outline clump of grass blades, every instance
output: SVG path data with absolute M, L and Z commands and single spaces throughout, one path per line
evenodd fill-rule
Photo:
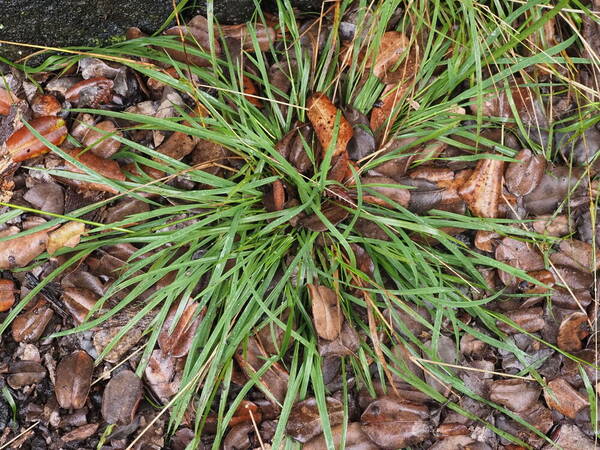
M 176 119 L 160 119 L 133 113 L 88 109 L 74 110 L 130 121 L 135 129 L 178 131 L 223 145 L 244 163 L 225 179 L 164 156 L 125 137 L 114 137 L 124 145 L 117 156 L 165 171 L 165 179 L 156 181 L 141 175 L 119 183 L 86 171 L 77 178 L 110 184 L 120 193 L 113 198 L 51 219 L 44 227 L 75 219 L 121 196 L 130 195 L 150 204 L 150 211 L 110 225 L 88 222 L 89 232 L 75 249 L 60 250 L 66 260 L 13 308 L 1 327 L 2 332 L 37 292 L 67 269 L 99 248 L 127 241 L 138 248 L 124 272 L 98 303 L 98 308 L 118 292 L 128 292 L 119 303 L 105 313 L 59 335 L 88 331 L 116 314 L 170 271 L 177 271 L 172 283 L 150 296 L 146 305 L 119 333 L 100 359 L 150 311 L 159 310 L 147 330 L 147 339 L 137 372 L 141 377 L 169 309 L 177 299 L 193 295 L 206 312 L 186 361 L 180 391 L 167 406 L 174 431 L 191 403 L 196 411 L 196 446 L 210 410 L 218 414 L 215 448 L 219 446 L 233 412 L 258 380 L 252 378 L 230 402 L 234 354 L 250 335 L 266 325 L 285 330 L 284 349 L 264 363 L 283 362 L 290 374 L 289 386 L 272 444 L 274 449 L 293 444 L 283 433 L 293 402 L 312 392 L 324 417 L 326 441 L 333 442 L 326 418 L 326 392 L 316 337 L 307 305 L 306 283 L 339 284 L 346 319 L 373 340 L 364 342 L 354 356 L 344 358 L 343 367 L 372 393 L 374 378 L 384 381 L 390 372 L 447 407 L 482 422 L 513 443 L 527 444 L 460 407 L 460 396 L 468 396 L 499 410 L 532 432 L 550 440 L 516 414 L 476 394 L 461 380 L 457 368 L 442 365 L 437 346 L 444 327 L 457 339 L 466 332 L 499 350 L 513 354 L 526 368 L 516 375 L 545 383 L 526 353 L 498 329 L 496 322 L 509 320 L 485 307 L 499 294 L 474 300 L 469 293 L 485 291 L 487 285 L 478 268 L 482 266 L 500 268 L 517 277 L 538 283 L 524 272 L 476 252 L 442 231 L 442 227 L 488 230 L 542 244 L 552 243 L 550 238 L 532 233 L 508 220 L 485 220 L 436 210 L 420 217 L 401 207 L 392 209 L 358 204 L 344 225 L 327 224 L 330 246 L 319 246 L 319 234 L 286 225 L 297 214 L 319 212 L 323 190 L 327 188 L 325 172 L 304 178 L 274 150 L 274 145 L 297 120 L 306 120 L 306 101 L 311 92 L 324 91 L 340 105 L 351 105 L 364 112 L 371 110 L 383 87 L 355 57 L 345 68 L 339 41 L 335 38 L 347 1 L 331 6 L 340 10 L 329 29 L 322 28 L 326 44 L 314 62 L 304 54 L 291 5 L 280 1 L 278 17 L 284 46 L 262 51 L 247 53 L 259 75 L 244 71 L 228 54 L 220 59 L 189 46 L 187 53 L 213 58 L 212 67 L 195 67 L 171 59 L 162 48 L 182 49 L 179 39 L 155 35 L 92 51 L 108 60 L 116 58 L 131 69 L 183 92 L 209 112 L 200 119 L 184 108 Z M 558 14 L 574 24 L 580 20 L 578 14 L 562 10 L 570 2 L 562 0 L 552 9 L 542 9 L 538 3 L 505 2 L 486 6 L 468 1 L 420 0 L 408 3 L 390 0 L 373 4 L 374 12 L 361 22 L 355 34 L 366 37 L 354 41 L 354 51 L 365 47 L 369 56 L 377 53 L 382 35 L 400 5 L 404 8 L 395 28 L 410 35 L 424 34 L 421 65 L 408 101 L 398 102 L 398 118 L 389 131 L 399 137 L 418 137 L 416 144 L 433 138 L 460 146 L 453 136 L 462 136 L 484 146 L 488 143 L 478 134 L 484 126 L 505 127 L 501 121 L 483 124 L 482 116 L 456 116 L 456 108 L 478 102 L 528 67 L 543 66 L 552 71 L 589 62 L 569 59 L 563 50 L 578 40 L 576 35 L 552 47 L 539 48 L 543 24 Z M 263 190 L 280 177 L 298 189 L 299 207 L 266 213 L 262 205 Z M 392 352 L 395 343 L 413 350 L 413 361 L 454 392 L 447 398 L 416 376 Z M 270 58 L 296 61 L 289 96 L 272 88 L 267 75 Z M 408 328 L 395 332 L 381 312 L 399 310 L 418 318 L 430 336 L 431 346 L 424 345 Z M 27 74 L 72 67 L 87 53 L 51 57 L 38 68 L 21 67 Z M 357 235 L 352 225 L 363 217 L 389 231 L 388 242 Z M 242 74 L 252 78 L 261 89 L 265 109 L 259 110 L 242 95 Z M 349 244 L 362 245 L 374 263 L 373 279 L 357 269 Z M 165 182 L 180 174 L 208 188 L 186 191 Z M 556 156 L 553 149 L 532 141 L 522 143 L 551 159 Z M 460 320 L 463 310 L 489 330 L 488 335 Z M 515 151 L 496 143 L 497 156 L 511 161 Z M 371 311 L 373 323 L 353 313 L 355 305 Z M 553 90 L 573 89 L 572 81 L 563 75 Z M 586 111 L 579 110 L 574 118 L 580 133 L 584 130 Z M 179 214 L 186 214 L 177 230 L 164 231 Z M 173 206 L 161 206 L 141 193 L 153 193 Z M 437 239 L 435 246 L 411 238 L 416 234 Z M 23 211 L 15 208 L 0 217 L 2 224 Z M 200 293 L 191 293 L 204 276 L 210 280 Z M 423 306 L 432 312 L 430 321 L 414 311 Z M 166 64 L 175 68 L 179 77 L 173 77 L 159 67 Z M 529 56 L 518 56 L 517 47 L 529 46 Z M 284 115 L 278 106 L 281 95 L 289 107 Z M 350 294 L 358 287 L 366 294 L 360 298 Z M 486 66 L 494 66 L 494 76 L 486 76 Z M 287 309 L 290 317 L 285 323 L 279 317 Z M 259 10 L 254 23 L 266 22 Z M 50 145 L 56 153 L 68 159 L 66 153 Z M 372 336 L 373 326 L 385 339 Z M 60 171 L 48 170 L 51 175 L 66 175 Z M 472 159 L 491 156 L 478 152 Z M 193 73 L 202 83 L 190 81 Z

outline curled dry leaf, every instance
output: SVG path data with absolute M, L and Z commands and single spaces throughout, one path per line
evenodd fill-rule
M 303 443 L 308 441 L 318 435 L 322 432 L 322 423 L 316 399 L 312 397 L 297 403 L 292 408 L 286 427 L 286 433 L 293 438 Z M 342 423 L 344 414 L 344 407 L 342 402 L 332 397 L 326 397 L 327 412 L 331 427 Z
M 402 401 L 395 397 L 384 396 L 371 403 L 363 413 L 361 417 L 361 424 L 363 430 L 373 442 L 386 449 L 398 449 L 418 444 L 430 436 L 431 430 L 428 422 L 429 412 L 426 406 Z
M 361 177 L 361 182 L 365 191 L 363 191 L 363 201 L 389 207 L 393 209 L 394 205 L 385 200 L 388 199 L 404 207 L 408 207 L 410 200 L 410 191 L 398 185 L 399 183 L 390 178 L 378 176 Z M 368 194 L 369 189 L 375 191 L 378 195 L 372 195 Z
M 188 353 L 191 347 L 195 333 L 199 325 L 201 318 L 200 316 L 195 316 L 198 307 L 198 303 L 192 303 L 185 307 L 172 331 L 171 330 L 177 311 L 177 305 L 172 306 L 166 318 L 158 338 L 158 343 L 162 351 L 166 354 L 176 357 L 183 357 Z
M 47 249 L 48 254 L 53 255 L 59 248 L 65 247 L 74 248 L 79 244 L 81 236 L 85 233 L 85 223 L 74 221 L 70 221 L 56 230 L 50 233 L 48 238 Z
M 153 351 L 151 355 L 144 373 L 147 383 L 162 402 L 167 403 L 177 392 L 180 386 L 181 367 L 178 368 L 179 361 L 175 358 L 165 353 L 159 349 Z
M 508 164 L 505 175 L 505 183 L 508 190 L 515 195 L 523 196 L 532 192 L 539 184 L 544 174 L 546 166 L 546 159 L 540 155 L 534 155 L 529 149 L 523 149 L 515 157 L 520 162 L 512 162 Z
M 15 295 L 16 289 L 13 281 L 6 279 L 0 279 L 0 313 L 9 310 L 13 305 L 15 301 Z
M 322 93 L 315 93 L 309 98 L 307 103 L 308 109 L 308 117 L 315 131 L 322 148 L 322 152 L 327 152 L 331 144 L 333 149 L 332 157 L 336 157 L 346 152 L 347 145 L 353 134 L 352 128 L 350 124 L 340 112 L 339 117 L 339 126 L 335 143 L 333 143 L 334 131 L 337 116 L 339 111 L 327 96 Z M 325 159 L 325 154 L 321 154 L 321 159 Z
M 362 429 L 359 423 L 353 422 L 348 424 L 344 434 L 343 425 L 338 425 L 330 428 L 335 448 L 339 448 L 343 438 L 345 441 L 345 450 L 378 450 L 380 447 L 373 443 Z M 327 447 L 325 436 L 321 434 L 309 441 L 303 446 L 303 450 L 321 450 Z
M 23 126 L 12 134 L 6 141 L 6 149 L 13 162 L 19 162 L 39 156 L 51 150 L 31 132 L 27 127 Z M 30 126 L 52 144 L 58 146 L 64 141 L 67 135 L 67 129 L 65 125 L 65 121 L 61 118 L 50 116 L 37 118 L 31 121 Z
M 590 335 L 590 330 L 588 324 L 588 315 L 580 311 L 577 311 L 572 313 L 562 321 L 559 330 L 557 340 L 558 347 L 562 350 L 569 352 L 579 351 L 583 348 L 582 339 Z
M 498 217 L 499 206 L 502 186 L 502 180 L 504 165 L 504 161 L 493 159 L 483 159 L 478 162 L 473 173 L 458 191 L 462 199 L 466 202 L 468 207 L 473 214 L 479 217 L 494 218 Z
M 505 379 L 493 381 L 490 390 L 490 400 L 505 406 L 509 409 L 516 412 L 525 411 L 531 408 L 537 401 L 541 392 L 541 388 L 535 383 L 517 379 Z
M 587 399 L 574 389 L 569 384 L 564 378 L 556 378 L 548 383 L 548 387 L 544 390 L 544 395 L 546 402 L 551 409 L 555 409 L 562 414 L 572 419 L 576 419 L 577 413 L 589 405 L 589 403 Z
M 343 317 L 340 307 L 337 293 L 333 290 L 325 286 L 319 285 L 308 284 L 309 294 L 311 300 L 313 320 L 317 334 L 323 339 L 332 340 L 336 339 L 340 333 L 342 325 Z
M 108 78 L 100 77 L 96 77 L 80 81 L 69 88 L 65 93 L 65 99 L 70 102 L 75 104 L 80 107 L 88 106 L 93 108 L 97 108 L 100 105 L 109 103 L 112 99 L 114 82 Z
M 58 402 L 61 407 L 67 409 L 79 409 L 84 406 L 90 389 L 94 366 L 92 358 L 83 350 L 78 350 L 64 357 L 57 366 L 56 371 L 55 393 Z
M 106 422 L 113 424 L 126 425 L 132 422 L 143 392 L 142 382 L 131 370 L 124 370 L 113 376 L 106 386 L 103 395 L 101 413 Z
M 25 266 L 45 250 L 48 242 L 48 233 L 45 231 L 39 231 L 32 234 L 15 238 L 2 242 L 0 246 L 0 269 L 11 269 Z
M 41 299 L 31 308 L 17 316 L 12 323 L 12 336 L 15 341 L 28 343 L 36 341 L 40 338 L 49 322 L 52 318 L 54 313 L 45 300 Z
M 332 340 L 319 339 L 318 346 L 320 355 L 324 357 L 335 356 L 344 356 L 353 355 L 358 350 L 360 343 L 359 335 L 348 321 L 345 320 L 341 329 L 341 331 L 336 339 Z

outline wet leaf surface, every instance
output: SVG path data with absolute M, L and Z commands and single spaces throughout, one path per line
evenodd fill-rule
M 594 60 L 600 28 L 587 14 L 563 9 L 519 45 L 465 79 L 478 55 L 465 59 L 471 30 L 440 6 L 433 27 L 420 27 L 431 15 L 409 4 L 396 8 L 333 2 L 308 14 L 262 9 L 255 24 L 217 24 L 219 4 L 209 20 L 185 7 L 171 28 L 153 38 L 139 29 L 129 29 L 127 40 L 92 56 L 53 55 L 42 67 L 0 66 L 0 203 L 0 227 L 0 246 L 0 320 L 7 328 L 0 346 L 0 376 L 6 385 L 0 398 L 0 447 L 141 449 L 276 448 L 275 439 L 293 436 L 311 450 L 327 448 L 315 398 L 326 398 L 334 446 L 355 449 L 381 448 L 511 450 L 550 447 L 537 430 L 566 448 L 594 448 L 593 397 L 600 380 L 596 347 L 596 244 L 600 239 L 597 215 L 600 127 L 595 123 L 593 93 L 598 91 L 597 68 L 581 62 L 565 69 L 551 57 L 557 53 L 578 62 Z M 524 30 L 520 17 L 509 24 L 496 4 L 488 5 L 501 26 Z M 27 122 L 61 149 L 51 152 L 26 128 Z M 505 69 L 525 59 L 536 62 L 512 77 Z M 126 325 L 132 325 L 104 358 L 103 353 Z M 136 323 L 138 313 L 157 299 L 157 305 Z M 566 21 L 579 26 L 575 43 Z M 27 304 L 19 304 L 35 288 L 42 288 Z M 112 316 L 88 329 L 89 320 Z M 117 54 L 135 47 L 138 56 Z M 487 401 L 512 412 L 505 415 Z M 520 5 L 528 18 L 531 5 Z
M 520 380 L 510 380 L 499 380 L 492 383 L 490 391 L 490 399 L 505 406 L 513 411 L 519 412 L 531 409 L 538 399 L 541 393 L 540 387 L 533 383 Z
M 42 365 L 37 362 L 31 361 L 20 361 L 11 365 L 9 369 L 10 374 L 6 380 L 9 386 L 14 389 L 19 389 L 32 384 L 41 382 L 46 376 L 46 371 Z
M 56 371 L 55 393 L 58 402 L 61 407 L 67 409 L 81 409 L 85 404 L 91 384 L 93 372 L 93 360 L 85 351 L 79 350 L 63 358 L 57 366 Z
M 15 286 L 13 281 L 5 279 L 0 279 L 0 313 L 8 310 L 12 307 L 15 302 Z
M 326 95 L 321 93 L 316 93 L 311 96 L 307 102 L 308 112 L 308 117 L 315 131 L 324 153 L 332 146 L 332 157 L 336 157 L 346 152 L 346 147 L 353 134 L 351 125 L 345 118 L 341 111 L 337 109 Z M 339 123 L 336 135 L 334 134 L 335 126 L 339 116 Z M 325 154 L 322 154 L 321 159 L 325 159 Z M 334 135 L 336 138 L 334 143 Z
M 394 202 L 404 207 L 408 207 L 410 200 L 410 191 L 400 186 L 395 180 L 385 177 L 374 177 L 361 177 L 361 183 L 367 195 L 363 194 L 363 201 L 377 204 L 391 208 L 395 208 Z M 373 191 L 373 194 L 369 194 L 369 191 Z
M 6 150 L 14 162 L 19 162 L 34 158 L 50 151 L 50 149 L 31 132 L 28 128 L 24 126 L 12 134 L 6 141 Z M 53 116 L 46 116 L 32 120 L 29 125 L 48 141 L 54 145 L 60 145 L 65 139 L 67 135 L 67 130 L 64 119 Z
M 106 386 L 102 399 L 102 415 L 106 422 L 113 424 L 117 424 L 126 425 L 132 422 L 142 395 L 142 382 L 134 373 L 128 370 L 124 370 L 113 376 Z
M 508 190 L 515 195 L 523 196 L 532 192 L 539 184 L 544 174 L 546 163 L 546 159 L 541 156 L 535 155 L 529 150 L 526 149 L 519 152 L 516 157 L 520 162 L 513 162 L 509 163 L 505 173 L 505 183 Z
M 12 337 L 17 342 L 35 342 L 41 337 L 54 314 L 53 311 L 45 300 L 40 299 L 31 308 L 17 316 L 12 323 Z
M 431 432 L 428 422 L 429 412 L 426 406 L 400 401 L 391 397 L 382 397 L 369 405 L 361 416 L 361 427 L 373 442 L 383 448 L 390 449 L 407 447 L 418 444 L 428 438 Z
M 322 421 L 319 413 L 316 398 L 310 398 L 294 404 L 286 427 L 286 433 L 293 438 L 300 442 L 305 443 L 318 435 L 322 432 Z M 326 403 L 329 422 L 332 427 L 340 424 L 343 420 L 344 408 L 341 402 L 331 397 L 326 397 Z
M 587 398 L 583 396 L 570 386 L 569 383 L 562 378 L 558 378 L 549 382 L 547 387 L 544 392 L 544 396 L 549 407 L 572 419 L 576 417 L 577 413 L 589 405 Z
M 341 446 L 342 439 L 345 439 L 345 448 L 348 450 L 376 450 L 381 448 L 372 442 L 362 428 L 359 423 L 354 422 L 352 423 L 348 423 L 345 434 L 343 431 L 343 425 L 338 425 L 331 428 L 334 445 L 337 449 L 340 444 Z M 326 448 L 326 441 L 323 435 L 320 435 L 307 442 L 302 448 L 306 450 L 318 450 Z
M 552 169 L 545 173 L 537 187 L 529 194 L 524 197 L 524 206 L 530 214 L 535 215 L 550 214 L 554 212 L 556 208 L 565 198 L 569 193 L 577 187 L 582 188 L 585 186 L 585 178 L 580 182 L 581 171 L 576 168 L 571 170 L 567 167 L 560 166 Z

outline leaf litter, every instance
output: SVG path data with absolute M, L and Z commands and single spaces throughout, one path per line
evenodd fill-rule
M 593 406 L 597 388 L 596 227 L 598 124 L 586 93 L 597 88 L 597 66 L 583 65 L 576 83 L 583 91 L 553 92 L 565 74 L 532 70 L 496 82 L 499 72 L 491 65 L 453 88 L 458 104 L 437 95 L 445 64 L 431 65 L 430 57 L 455 58 L 456 47 L 432 47 L 422 29 L 401 24 L 402 6 L 395 10 L 385 5 L 344 9 L 336 3 L 319 17 L 291 14 L 287 24 L 266 12 L 263 23 L 214 26 L 206 17 L 196 16 L 152 39 L 132 28 L 127 36 L 146 45 L 149 53 L 126 64 L 80 54 L 76 64 L 56 63 L 26 75 L 15 67 L 0 65 L 4 85 L 0 89 L 0 319 L 4 320 L 0 366 L 5 394 L 0 406 L 1 444 L 49 448 L 261 448 L 290 439 L 314 450 L 342 444 L 351 449 L 549 448 L 553 441 L 564 448 L 592 449 L 597 411 Z M 249 290 L 271 302 L 282 279 L 290 296 L 276 314 L 233 312 L 234 292 L 218 307 L 209 300 L 232 273 L 245 290 L 243 271 L 255 244 L 224 215 L 215 219 L 211 211 L 238 200 L 236 190 L 255 169 L 270 178 L 239 191 L 269 215 L 253 233 L 258 236 L 266 230 L 297 238 L 264 273 L 267 287 Z M 212 386 L 196 360 L 215 338 L 228 342 L 213 320 L 223 313 L 238 336 Z M 571 45 L 570 54 L 597 60 L 598 25 L 584 15 L 582 48 Z M 231 117 L 250 119 L 268 136 L 268 145 L 257 144 L 262 131 L 226 139 Z M 297 82 L 318 65 L 326 73 L 339 70 L 327 83 L 314 78 L 300 105 Z M 232 86 L 223 83 L 214 61 L 233 59 L 243 68 Z M 362 29 L 379 11 L 388 14 L 386 28 L 374 39 Z M 544 26 L 553 43 L 565 42 L 563 16 Z M 291 263 L 306 258 L 306 235 L 314 236 L 308 264 Z M 219 256 L 201 241 L 228 243 Z M 220 231 L 196 235 L 205 219 Z M 183 396 L 188 401 L 171 412 L 163 409 Z M 348 98 L 340 94 L 339 82 L 354 86 Z M 237 317 L 251 317 L 240 335 Z M 572 133 L 574 123 L 590 123 L 581 133 Z M 311 382 L 298 383 L 299 369 L 309 375 Z M 7 397 L 19 408 L 10 418 Z M 191 280 L 184 289 L 172 288 L 183 278 Z M 302 351 L 313 367 L 298 361 Z M 132 239 L 118 243 L 115 232 Z

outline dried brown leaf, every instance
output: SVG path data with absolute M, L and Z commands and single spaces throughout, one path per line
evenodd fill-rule
M 504 161 L 493 159 L 482 159 L 478 163 L 473 173 L 458 191 L 459 194 L 466 203 L 472 213 L 478 217 L 495 218 L 499 216 L 499 207 L 502 185 L 502 180 L 504 165 Z
M 331 144 L 333 149 L 332 158 L 346 152 L 346 147 L 353 134 L 352 127 L 342 114 L 325 94 L 321 93 L 315 93 L 309 98 L 307 103 L 308 109 L 308 117 L 315 131 L 323 152 L 327 152 Z M 334 129 L 338 112 L 339 112 L 339 125 L 336 142 L 332 143 L 334 135 Z M 321 159 L 325 159 L 325 154 L 321 154 Z
M 317 334 L 323 339 L 332 340 L 336 339 L 340 333 L 342 325 L 343 317 L 341 312 L 337 293 L 333 290 L 325 286 L 320 285 L 308 284 L 309 293 L 311 301 L 313 320 Z

